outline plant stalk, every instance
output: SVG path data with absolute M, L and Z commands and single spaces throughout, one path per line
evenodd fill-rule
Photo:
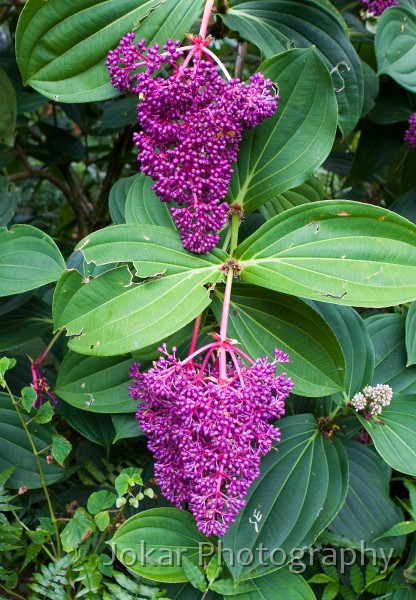
M 208 27 L 212 11 L 213 11 L 214 5 L 214 0 L 207 0 L 205 6 L 201 24 L 199 34 L 203 40 L 204 38 L 205 40 L 207 33 Z

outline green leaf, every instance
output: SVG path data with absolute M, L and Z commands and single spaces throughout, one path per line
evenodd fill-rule
M 389 596 L 389 600 L 416 600 L 416 591 L 415 586 L 411 585 L 405 577 L 404 574 L 403 569 L 397 569 L 392 575 L 389 582 L 395 586 Z
M 375 40 L 375 49 L 379 75 L 386 74 L 393 78 L 397 83 L 406 89 L 414 93 L 416 92 L 416 15 L 404 7 L 393 7 L 380 16 L 377 26 Z
M 216 282 L 224 276 L 221 267 L 226 255 L 218 250 L 208 255 L 194 255 L 183 250 L 178 234 L 168 229 L 154 226 L 120 225 L 107 228 L 89 236 L 81 247 L 86 259 L 101 264 L 114 261 L 133 262 L 138 269 L 138 277 L 153 277 L 140 284 L 132 283 L 132 273 L 124 266 L 108 271 L 83 285 L 81 275 L 75 271 L 65 273 L 58 283 L 55 293 L 53 312 L 56 329 L 67 328 L 67 334 L 75 336 L 69 343 L 70 348 L 81 353 L 93 355 L 116 355 L 140 349 L 164 339 L 191 321 L 211 303 L 209 292 L 205 285 Z
M 115 224 L 123 224 L 126 222 L 125 217 L 125 207 L 128 191 L 133 184 L 137 176 L 132 176 L 119 179 L 112 187 L 109 194 L 109 210 L 112 221 Z
M 37 463 L 26 433 L 8 395 L 0 394 L 0 472 L 12 466 L 16 467 L 8 482 L 8 486 L 15 488 L 25 486 L 30 489 L 40 488 L 41 485 Z M 56 432 L 50 425 L 43 426 L 32 421 L 28 426 L 36 448 L 38 452 L 47 485 L 57 482 L 65 475 L 65 471 L 56 465 L 47 463 L 45 456 L 41 451 L 51 444 L 51 436 Z M 27 422 L 29 417 L 23 414 L 23 418 Z
M 13 86 L 5 71 L 0 66 L 0 104 L 1 108 L 0 119 L 0 145 L 5 145 L 11 147 L 14 145 L 14 134 L 16 123 L 17 106 L 16 105 L 16 94 Z
M 14 215 L 17 207 L 19 195 L 14 184 L 7 179 L 6 177 L 0 176 L 0 227 L 8 226 Z
M 351 399 L 354 394 L 360 391 L 373 380 L 374 365 L 375 363 L 374 348 L 370 337 L 363 320 L 356 310 L 346 306 L 339 306 L 330 304 L 313 302 L 312 306 L 318 310 L 331 328 L 335 334 L 341 346 L 346 362 L 346 378 L 345 391 Z
M 206 570 L 206 575 L 208 580 L 211 584 L 217 579 L 223 568 L 219 561 L 219 555 L 215 554 L 209 561 Z
M 403 550 L 404 544 L 403 539 L 391 537 L 382 543 L 376 542 L 381 534 L 403 519 L 402 512 L 389 496 L 391 475 L 391 471 L 375 452 L 357 441 L 342 438 L 349 460 L 349 487 L 345 503 L 338 514 L 328 527 L 330 531 L 350 539 L 357 540 L 369 551 L 374 550 L 377 556 L 381 557 L 383 551 L 388 555 L 392 549 L 395 556 L 400 555 Z
M 126 413 L 135 412 L 136 405 L 128 395 L 128 386 L 130 382 L 129 371 L 133 358 L 124 356 L 116 357 L 96 357 L 84 356 L 71 351 L 66 354 L 59 371 L 55 389 L 56 394 L 72 406 L 89 412 L 106 413 Z
M 280 194 L 274 199 L 260 207 L 259 210 L 266 220 L 270 219 L 278 214 L 296 206 L 311 202 L 315 202 L 323 199 L 324 191 L 320 180 L 315 177 L 312 177 L 299 186 Z
M 368 420 L 359 416 L 360 421 L 370 435 L 377 451 L 389 466 L 400 472 L 416 476 L 416 438 L 414 433 L 416 429 L 416 404 L 413 395 L 406 395 L 394 394 L 390 405 L 383 408 L 381 416 Z
M 226 598 L 230 596 L 241 596 L 242 594 L 246 594 L 257 589 L 255 585 L 251 582 L 244 582 L 237 584 L 234 580 L 230 579 L 222 579 L 211 584 L 209 588 L 216 592 L 222 594 Z
M 251 212 L 276 196 L 305 182 L 323 162 L 331 150 L 336 130 L 337 112 L 335 93 L 330 75 L 324 63 L 314 49 L 296 49 L 290 50 L 266 61 L 259 67 L 264 74 L 278 84 L 280 91 L 279 107 L 275 115 L 257 127 L 244 133 L 238 157 L 231 180 L 228 198 L 230 203 L 238 203 L 246 213 Z
M 90 513 L 94 515 L 100 512 L 113 507 L 118 496 L 112 492 L 104 490 L 100 490 L 100 491 L 92 493 L 88 499 L 87 508 Z
M 193 587 L 204 593 L 207 589 L 207 584 L 206 580 L 199 567 L 193 563 L 192 563 L 185 555 L 182 560 L 182 564 L 186 577 Z
M 63 549 L 68 553 L 74 550 L 88 537 L 96 530 L 96 526 L 92 517 L 88 514 L 84 508 L 80 507 L 76 511 L 74 515 L 62 531 L 60 535 Z
M 134 573 L 155 581 L 162 581 L 168 583 L 186 582 L 187 578 L 180 560 L 185 556 L 194 564 L 198 564 L 198 560 L 206 545 L 213 550 L 214 546 L 208 542 L 196 527 L 194 519 L 190 513 L 172 508 L 158 508 L 142 512 L 130 518 L 118 529 L 110 542 L 109 542 L 118 559 Z
M 416 531 L 416 521 L 405 521 L 407 522 L 402 522 L 395 525 L 381 535 L 375 540 L 379 540 L 387 537 L 394 536 L 403 536 L 407 535 Z
M 28 412 L 30 412 L 34 405 L 37 399 L 37 393 L 34 389 L 33 387 L 25 386 L 21 391 L 22 405 L 24 409 Z
M 407 356 L 407 362 L 405 366 L 416 365 L 416 302 L 413 302 L 410 307 L 409 311 L 406 318 L 405 333 L 405 337 Z
M 268 221 L 254 234 L 237 247 L 234 257 L 242 264 L 241 278 L 248 282 L 282 292 L 331 303 L 375 307 L 388 306 L 412 300 L 416 297 L 416 265 L 415 261 L 416 225 L 385 209 L 353 201 L 335 200 L 318 202 L 294 208 Z
M 381 383 L 390 385 L 395 393 L 399 392 L 409 394 L 416 393 L 416 366 L 412 366 L 406 367 L 407 356 L 405 342 L 405 327 L 406 319 L 404 315 L 394 314 L 384 314 L 380 315 L 376 315 L 365 320 L 366 325 L 374 346 L 375 352 L 375 369 L 373 379 L 374 384 Z
M 67 457 L 70 453 L 72 449 L 72 445 L 65 437 L 61 435 L 56 434 L 52 436 L 52 442 L 51 453 L 54 458 L 58 463 L 58 464 L 62 465 Z
M 337 582 L 330 582 L 325 586 L 321 600 L 333 600 L 337 597 L 339 590 L 339 583 Z
M 53 407 L 49 401 L 46 401 L 40 406 L 35 415 L 34 420 L 37 423 L 44 424 L 48 423 L 52 420 L 54 413 Z
M 135 177 L 133 182 L 128 191 L 125 209 L 126 224 L 142 224 L 157 225 L 176 230 L 170 212 L 169 205 L 165 202 L 161 202 L 154 192 L 151 188 L 154 183 L 152 179 L 143 173 L 141 173 Z
M 142 474 L 143 470 L 135 467 L 128 467 L 130 468 L 123 469 L 116 479 L 114 485 L 116 490 L 119 497 L 125 495 L 129 490 L 133 488 L 137 485 L 143 485 Z
M 292 378 L 295 384 L 294 393 L 315 397 L 329 395 L 344 388 L 345 364 L 341 349 L 332 331 L 320 316 L 303 301 L 292 297 L 244 284 L 233 284 L 229 321 L 229 336 L 238 340 L 252 357 L 271 355 L 276 347 L 289 354 L 290 364 L 277 364 L 277 372 L 287 372 Z M 217 291 L 213 303 L 213 309 L 215 316 L 219 321 L 222 308 L 222 295 Z
M 98 529 L 102 532 L 106 530 L 110 523 L 110 515 L 108 511 L 104 511 L 97 513 L 94 517 L 94 521 Z
M 277 451 L 272 451 L 263 458 L 260 475 L 250 487 L 245 507 L 240 511 L 235 523 L 231 525 L 223 540 L 224 555 L 231 573 L 237 581 L 262 576 L 265 572 L 279 568 L 291 560 L 291 549 L 310 546 L 321 532 L 333 519 L 340 509 L 346 497 L 348 485 L 348 461 L 344 447 L 337 438 L 329 440 L 320 434 L 315 417 L 303 414 L 284 418 L 279 424 L 282 441 L 276 447 Z M 240 548 L 252 549 L 254 559 L 246 566 L 237 561 L 230 565 L 228 548 L 237 556 Z M 263 555 L 255 551 L 263 544 Z
M 344 20 L 337 10 L 326 0 L 251 0 L 230 0 L 228 10 L 222 17 L 227 25 L 233 30 L 239 32 L 240 36 L 256 44 L 260 49 L 264 57 L 268 58 L 283 51 L 292 46 L 303 48 L 315 46 L 329 69 L 334 69 L 333 84 L 338 91 L 336 96 L 338 104 L 340 128 L 344 136 L 350 134 L 361 115 L 364 95 L 364 85 L 361 64 L 356 52 L 349 40 Z
M 140 428 L 134 414 L 119 414 L 111 416 L 112 421 L 115 431 L 115 436 L 113 440 L 113 444 L 122 439 L 138 437 L 145 435 Z
M 0 296 L 6 296 L 27 291 L 57 280 L 65 268 L 65 264 L 59 249 L 50 237 L 34 227 L 27 225 L 15 225 L 9 230 L 0 227 Z
M 104 414 L 91 413 L 89 408 L 81 410 L 70 405 L 63 401 L 60 401 L 58 407 L 59 413 L 65 419 L 69 425 L 83 436 L 89 440 L 104 447 L 109 450 L 113 442 L 115 431 L 110 415 Z
M 48 336 L 52 333 L 53 325 L 51 315 L 51 307 L 45 302 L 35 297 L 33 297 L 21 307 L 9 312 L 2 317 L 2 326 L 0 332 L 0 351 L 12 350 L 26 343 L 34 338 Z
M 62 102 L 87 102 L 103 100 L 118 95 L 117 91 L 111 86 L 105 60 L 109 49 L 116 47 L 120 39 L 128 32 L 139 28 L 138 39 L 146 38 L 148 46 L 157 42 L 163 44 L 169 36 L 174 39 L 182 38 L 199 15 L 202 4 L 200 0 L 166 0 L 162 3 L 158 0 L 108 0 L 73 0 L 69 3 L 65 0 L 54 0 L 53 5 L 40 0 L 28 0 L 21 14 L 16 33 L 17 60 L 25 85 L 29 85 L 47 97 Z
M 249 582 L 254 586 L 254 590 L 244 594 L 233 596 L 233 600 L 267 600 L 316 600 L 315 595 L 302 576 L 287 569 L 281 569 L 277 571 Z

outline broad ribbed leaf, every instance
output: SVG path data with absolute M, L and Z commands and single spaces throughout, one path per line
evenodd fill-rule
M 337 125 L 337 106 L 331 76 L 322 60 L 314 49 L 298 49 L 290 50 L 266 61 L 260 66 L 260 70 L 268 77 L 277 83 L 280 91 L 279 107 L 275 115 L 257 127 L 244 133 L 230 186 L 228 200 L 242 206 L 245 212 L 251 212 L 277 195 L 298 186 L 308 179 L 327 157 L 332 147 Z
M 40 488 L 41 484 L 38 467 L 33 451 L 26 433 L 8 395 L 0 392 L 0 473 L 11 466 L 16 467 L 8 481 L 10 487 L 17 488 L 24 486 L 30 489 Z M 56 433 L 55 429 L 49 425 L 45 426 L 36 423 L 32 420 L 28 426 L 41 461 L 42 467 L 47 485 L 54 483 L 59 480 L 65 475 L 65 471 L 55 464 L 48 464 L 46 460 L 46 452 L 42 452 L 52 443 L 52 434 Z M 25 422 L 29 420 L 28 416 L 24 415 Z
M 130 382 L 129 369 L 133 361 L 131 357 L 97 357 L 85 356 L 72 352 L 68 352 L 63 361 L 59 370 L 55 390 L 57 394 L 69 404 L 77 408 L 86 410 L 87 412 L 110 413 L 117 413 L 134 412 L 136 407 L 134 402 L 128 397 L 128 386 Z
M 302 576 L 285 568 L 250 582 L 255 588 L 252 592 L 232 596 L 232 600 L 316 600 L 315 594 Z
M 345 23 L 342 17 L 327 0 L 230 0 L 228 10 L 222 17 L 229 28 L 239 32 L 241 36 L 257 45 L 266 59 L 280 53 L 292 46 L 304 48 L 314 44 L 330 70 L 335 69 L 333 77 L 335 86 L 338 91 L 336 96 L 339 110 L 339 126 L 345 137 L 352 131 L 361 115 L 364 95 L 364 85 L 361 64 L 356 52 L 348 38 Z
M 136 178 L 136 176 L 132 176 L 119 179 L 111 188 L 109 196 L 109 211 L 113 223 L 118 225 L 126 223 L 125 214 L 125 208 L 127 196 L 129 190 Z
M 407 354 L 407 366 L 416 364 L 416 302 L 413 302 L 410 307 L 409 311 L 406 318 L 406 323 L 405 327 L 406 329 L 405 337 Z
M 224 596 L 209 590 L 204 597 L 202 593 L 196 590 L 191 584 L 187 583 L 181 584 L 174 584 L 166 586 L 168 597 L 172 600 L 224 600 Z
M 371 339 L 364 322 L 358 312 L 351 308 L 346 306 L 340 306 L 324 303 L 313 303 L 313 306 L 320 312 L 335 334 L 341 346 L 346 362 L 346 377 L 345 390 L 350 398 L 356 393 L 362 390 L 365 385 L 369 385 L 373 381 L 374 366 L 375 362 L 374 349 Z
M 126 202 L 125 211 L 126 222 L 129 224 L 144 224 L 157 225 L 174 229 L 175 227 L 170 212 L 168 204 L 159 199 L 151 188 L 154 183 L 152 179 L 141 172 L 134 179 L 133 185 L 129 189 Z
M 255 358 L 261 356 L 273 356 L 273 351 L 276 347 L 288 353 L 290 358 L 290 364 L 277 364 L 277 372 L 286 371 L 291 377 L 295 384 L 294 390 L 296 394 L 302 394 L 312 397 L 329 395 L 344 388 L 345 364 L 342 352 L 338 342 L 330 328 L 320 316 L 303 301 L 295 298 L 249 285 L 234 284 L 232 291 L 231 306 L 229 321 L 229 336 L 238 340 L 249 355 Z M 222 295 L 217 291 L 213 306 L 214 313 L 219 321 L 222 307 Z
M 117 46 L 120 39 L 129 31 L 138 30 L 139 39 L 145 37 L 149 45 L 156 43 L 162 44 L 169 38 L 177 39 L 183 37 L 200 13 L 202 6 L 202 0 L 107 0 L 55 0 L 46 3 L 42 0 L 27 0 L 20 17 L 16 34 L 17 60 L 25 85 L 29 85 L 47 97 L 62 102 L 80 102 L 97 101 L 116 96 L 118 92 L 111 86 L 105 62 L 108 51 Z
M 115 437 L 115 430 L 110 415 L 95 414 L 90 412 L 89 407 L 85 407 L 81 410 L 70 405 L 60 400 L 58 409 L 60 414 L 70 426 L 84 437 L 89 440 L 106 448 L 108 451 L 112 444 Z
M 48 283 L 56 281 L 61 275 L 65 268 L 65 264 L 59 249 L 49 236 L 34 227 L 27 225 L 15 225 L 9 230 L 0 227 L 0 296 L 6 296 L 23 292 L 37 288 Z
M 171 508 L 157 508 L 142 512 L 130 518 L 118 529 L 110 542 L 110 544 L 118 559 L 133 572 L 155 581 L 162 581 L 168 583 L 186 582 L 187 578 L 180 561 L 180 552 L 196 565 L 204 553 L 205 542 L 210 548 L 208 540 L 198 531 L 193 517 L 189 512 Z
M 359 418 L 362 424 L 371 436 L 376 449 L 388 465 L 400 472 L 416 476 L 416 403 L 414 395 L 394 394 L 390 405 L 383 408 L 380 417 L 367 420 L 360 416 Z
M 379 557 L 381 550 L 388 553 L 393 548 L 395 555 L 400 555 L 403 549 L 405 541 L 403 537 L 389 537 L 382 541 L 373 542 L 376 538 L 396 524 L 403 520 L 402 512 L 389 496 L 391 471 L 383 461 L 371 449 L 356 441 L 343 438 L 343 442 L 346 448 L 349 460 L 349 487 L 347 497 L 344 505 L 339 513 L 329 526 L 331 531 L 353 540 L 364 540 L 366 548 L 373 548 Z
M 260 207 L 259 210 L 266 220 L 289 209 L 299 205 L 318 201 L 323 199 L 324 192 L 322 184 L 316 177 L 312 177 L 304 183 L 297 187 L 280 194 L 274 199 Z
M 0 352 L 16 348 L 36 337 L 42 337 L 52 333 L 53 325 L 50 305 L 35 297 L 21 307 L 8 313 L 2 317 L 2 323 L 0 331 Z
M 382 14 L 377 25 L 375 41 L 375 48 L 379 75 L 386 74 L 393 78 L 399 85 L 412 92 L 416 93 L 416 15 L 410 10 L 401 6 L 391 8 Z
M 0 115 L 0 145 L 4 145 L 12 147 L 14 143 L 14 132 L 16 124 L 16 115 L 17 111 L 15 90 L 5 71 L 0 66 L 0 104 L 1 108 Z
M 229 552 L 225 552 L 225 557 L 233 577 L 239 580 L 260 576 L 289 562 L 291 549 L 310 545 L 338 513 L 346 497 L 348 485 L 348 461 L 344 447 L 337 439 L 327 440 L 319 431 L 315 417 L 303 414 L 284 418 L 279 424 L 282 442 L 262 460 L 261 473 L 249 489 L 246 504 L 223 539 L 224 549 L 228 548 L 236 554 L 242 547 L 253 550 L 254 558 L 247 567 L 236 561 L 234 565 L 230 565 Z M 259 554 L 256 550 L 262 542 L 266 549 L 263 554 L 265 564 L 261 565 Z M 275 549 L 281 550 L 273 555 Z
M 242 269 L 241 278 L 251 283 L 286 293 L 325 302 L 348 305 L 382 307 L 410 301 L 416 298 L 416 226 L 388 210 L 353 201 L 337 200 L 319 202 L 294 208 L 270 220 L 236 249 L 235 258 L 240 261 Z
M 394 314 L 385 314 L 381 315 L 376 315 L 365 320 L 366 325 L 374 346 L 375 352 L 375 369 L 373 379 L 374 384 L 381 383 L 390 385 L 394 392 L 399 392 L 407 394 L 416 393 L 416 366 L 406 366 L 407 360 L 407 356 L 405 340 L 405 329 L 406 319 L 404 315 Z

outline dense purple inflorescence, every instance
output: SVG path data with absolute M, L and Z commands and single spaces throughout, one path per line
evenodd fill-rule
M 194 515 L 199 529 L 207 535 L 224 535 L 229 526 L 245 503 L 244 499 L 250 485 L 259 476 L 260 458 L 270 451 L 273 443 L 280 440 L 279 429 L 268 422 L 284 414 L 284 402 L 294 384 L 283 374 L 275 376 L 276 362 L 288 362 L 288 355 L 276 350 L 273 363 L 266 357 L 257 359 L 251 366 L 245 366 L 236 356 L 237 349 L 229 344 L 228 348 L 233 361 L 227 366 L 227 381 L 220 379 L 215 365 L 209 362 L 219 344 L 212 344 L 201 363 L 179 361 L 174 350 L 168 355 L 165 344 L 161 350 L 165 353 L 148 372 L 141 373 L 139 364 L 132 365 L 130 375 L 134 379 L 128 394 L 140 402 L 136 416 L 141 427 L 148 437 L 148 446 L 156 458 L 155 475 L 162 492 L 175 506 L 180 507 L 182 502 L 188 502 L 188 508 Z
M 409 126 L 405 133 L 404 138 L 405 141 L 414 149 L 416 149 L 416 113 L 413 113 L 410 117 L 408 121 Z
M 372 15 L 377 17 L 381 15 L 385 10 L 391 6 L 394 6 L 399 4 L 398 0 L 360 0 L 360 5 L 364 8 Z
M 122 39 L 118 48 L 109 53 L 107 63 L 113 85 L 120 91 L 131 91 L 139 96 L 138 119 L 143 131 L 134 135 L 142 171 L 155 181 L 153 188 L 162 201 L 178 203 L 179 208 L 173 208 L 172 213 L 180 233 L 184 248 L 197 253 L 207 252 L 219 242 L 218 231 L 227 223 L 229 207 L 223 200 L 227 192 L 232 171 L 231 164 L 236 160 L 243 129 L 253 127 L 275 113 L 279 97 L 271 94 L 272 82 L 259 73 L 254 74 L 247 85 L 237 79 L 226 81 L 220 75 L 205 48 L 209 41 L 196 36 L 192 39 L 192 45 L 184 48 L 189 51 L 181 66 L 175 63 L 184 53 L 179 41 L 168 40 L 160 53 L 158 45 L 146 48 L 144 39 L 135 46 L 133 33 Z M 163 67 L 169 67 L 174 71 L 170 77 L 153 76 Z

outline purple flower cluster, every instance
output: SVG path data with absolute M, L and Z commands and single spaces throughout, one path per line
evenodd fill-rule
M 252 76 L 247 84 L 235 79 L 226 82 L 217 71 L 210 51 L 205 47 L 210 41 L 199 36 L 192 37 L 192 45 L 180 49 L 180 41 L 167 40 L 161 53 L 157 44 L 147 49 L 143 39 L 136 46 L 132 32 L 122 39 L 117 49 L 109 52 L 107 61 L 112 83 L 119 91 L 131 91 L 139 96 L 138 119 L 143 131 L 134 135 L 142 171 L 155 181 L 153 188 L 163 202 L 177 202 L 179 207 L 171 209 L 185 249 L 196 253 L 207 252 L 219 242 L 218 231 L 227 223 L 229 207 L 223 200 L 227 192 L 232 171 L 231 164 L 236 160 L 243 129 L 253 127 L 275 113 L 279 97 L 271 94 L 272 82 L 259 73 Z M 154 76 L 162 67 L 170 67 L 173 73 L 170 77 Z M 189 51 L 180 67 L 176 64 L 179 57 L 183 57 L 185 49 Z
M 405 133 L 404 138 L 405 141 L 414 149 L 416 149 L 416 113 L 413 113 L 410 117 L 408 121 L 409 126 Z
M 364 8 L 372 15 L 376 17 L 380 16 L 386 9 L 392 6 L 398 5 L 398 0 L 360 0 L 360 5 Z
M 199 529 L 207 535 L 224 535 L 229 526 L 245 503 L 244 499 L 251 484 L 259 475 L 260 457 L 270 452 L 273 442 L 280 439 L 279 429 L 268 422 L 284 414 L 284 402 L 294 384 L 283 374 L 275 376 L 276 362 L 288 362 L 288 356 L 276 349 L 273 363 L 266 357 L 258 359 L 246 367 L 235 353 L 246 355 L 229 343 L 216 342 L 207 346 L 194 354 L 205 353 L 201 363 L 191 360 L 194 355 L 181 362 L 175 355 L 175 347 L 169 355 L 165 345 L 160 350 L 164 353 L 149 371 L 141 373 L 139 364 L 133 364 L 130 374 L 134 381 L 128 391 L 132 398 L 140 401 L 136 415 L 141 428 L 148 437 L 148 446 L 156 458 L 155 475 L 162 492 L 175 506 L 180 507 L 182 502 L 188 502 L 188 507 L 195 517 Z M 227 366 L 227 380 L 219 378 L 216 363 L 210 364 L 210 360 L 219 348 L 229 351 L 232 361 Z

